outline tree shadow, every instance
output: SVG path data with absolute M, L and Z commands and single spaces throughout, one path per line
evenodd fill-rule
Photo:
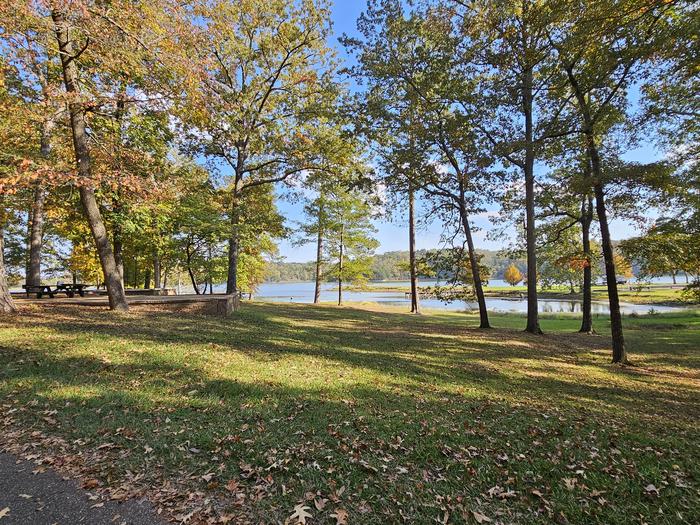
M 27 321 L 49 330 L 71 344 L 87 332 L 101 338 L 113 338 L 131 345 L 161 345 L 182 353 L 185 347 L 224 356 L 232 352 L 271 367 L 289 358 L 311 357 L 355 369 L 366 369 L 381 374 L 383 385 L 376 387 L 376 396 L 396 390 L 413 391 L 415 395 L 436 395 L 471 387 L 481 396 L 504 397 L 557 404 L 567 402 L 611 413 L 621 407 L 644 414 L 674 419 L 681 413 L 698 414 L 698 388 L 692 372 L 679 375 L 665 370 L 650 370 L 649 363 L 677 366 L 682 359 L 667 352 L 644 356 L 645 368 L 611 368 L 607 363 L 607 339 L 575 334 L 555 334 L 537 336 L 510 329 L 483 331 L 454 322 L 448 323 L 401 314 L 351 309 L 286 305 L 248 305 L 232 319 L 221 319 L 192 315 L 176 316 L 148 308 L 121 317 L 101 311 L 87 316 L 78 309 L 60 309 L 60 317 L 38 311 L 28 316 Z M 86 379 L 99 382 L 101 373 L 112 379 L 137 374 L 162 376 L 163 383 L 212 384 L 208 374 L 146 353 L 134 354 L 133 363 L 113 366 L 100 361 L 76 361 L 66 366 L 84 370 Z M 608 373 L 613 382 L 607 386 L 599 377 L 588 379 L 581 371 L 589 370 Z M 663 334 L 644 334 L 654 344 Z M 44 353 L 40 359 L 52 359 Z

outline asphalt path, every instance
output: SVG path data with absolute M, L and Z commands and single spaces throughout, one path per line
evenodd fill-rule
M 7 453 L 0 453 L 0 525 L 70 525 L 79 524 L 102 525 L 164 525 L 166 522 L 156 514 L 152 506 L 146 500 L 129 500 L 122 502 L 116 502 L 98 496 L 95 492 L 84 490 L 74 480 L 66 479 L 48 468 L 45 472 L 32 473 L 37 467 L 30 462 L 19 459 Z

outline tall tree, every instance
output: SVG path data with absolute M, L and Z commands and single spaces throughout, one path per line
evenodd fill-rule
M 591 182 L 596 204 L 596 212 L 600 228 L 610 308 L 613 353 L 612 360 L 616 363 L 625 363 L 627 359 L 622 323 L 613 248 L 606 202 L 605 184 L 606 180 L 600 153 L 602 140 L 614 119 L 624 116 L 627 91 L 642 69 L 645 60 L 653 56 L 665 31 L 664 19 L 674 7 L 672 3 L 649 0 L 621 0 L 613 2 L 594 1 L 583 4 L 567 3 L 563 22 L 547 36 L 555 49 L 559 65 L 565 75 L 569 90 L 563 97 L 574 101 L 580 130 L 584 138 L 591 171 Z
M 324 125 L 324 119 L 317 117 L 329 98 L 334 101 L 337 90 L 332 80 L 330 56 L 326 41 L 329 31 L 329 10 L 325 0 L 306 0 L 302 2 L 286 2 L 218 0 L 198 6 L 195 12 L 200 28 L 190 48 L 197 58 L 196 68 L 202 78 L 190 91 L 183 118 L 192 125 L 191 142 L 200 153 L 225 164 L 230 174 L 230 229 L 228 255 L 227 293 L 238 292 L 237 271 L 240 247 L 240 219 L 248 191 L 256 186 L 274 184 L 318 167 L 313 137 Z
M 309 242 L 315 242 L 316 246 L 316 257 L 314 263 L 314 305 L 320 302 L 322 284 L 324 277 L 324 273 L 326 246 L 326 238 L 329 232 L 329 214 L 331 206 L 327 195 L 327 191 L 324 187 L 319 193 L 304 206 L 304 211 L 307 221 L 301 224 L 301 229 L 302 237 L 299 241 L 300 244 L 305 244 Z
M 326 259 L 330 261 L 335 261 L 328 270 L 326 275 L 331 278 L 335 278 L 338 285 L 338 305 L 342 305 L 343 299 L 343 288 L 346 283 L 360 284 L 366 282 L 371 272 L 371 254 L 379 244 L 371 235 L 376 231 L 371 222 L 372 212 L 372 200 L 356 190 L 337 187 L 329 197 L 326 208 L 327 218 L 327 240 L 325 245 Z
M 453 125 L 455 118 L 455 106 L 470 95 L 470 83 L 455 82 L 455 59 L 457 40 L 451 32 L 450 20 L 441 9 L 415 10 L 407 13 L 402 2 L 395 0 L 377 0 L 370 3 L 357 24 L 363 39 L 344 38 L 345 45 L 358 55 L 358 65 L 352 71 L 369 86 L 361 106 L 366 120 L 361 129 L 375 145 L 385 176 L 383 182 L 396 193 L 407 194 L 409 225 L 409 254 L 411 271 L 412 311 L 419 312 L 415 247 L 414 201 L 417 190 L 452 196 L 447 199 L 458 206 L 460 224 L 467 239 L 470 257 L 476 257 L 469 216 L 474 208 L 475 197 L 480 193 L 467 180 L 467 171 L 461 163 L 463 151 L 455 149 L 455 143 L 463 147 L 462 138 L 449 135 L 458 131 Z M 484 295 L 476 264 L 471 264 L 474 271 L 474 288 L 479 301 L 481 326 L 485 328 L 489 326 Z M 434 163 L 440 163 L 456 176 L 449 182 L 450 188 L 435 188 Z
M 439 124 L 427 128 L 430 135 L 435 134 L 435 163 L 424 183 L 423 188 L 436 202 L 437 209 L 455 210 L 466 242 L 469 261 L 468 268 L 472 271 L 471 281 L 479 308 L 481 328 L 490 328 L 488 313 L 477 251 L 475 244 L 471 217 L 475 214 L 484 211 L 483 205 L 489 198 L 489 186 L 496 180 L 493 168 L 494 158 L 490 156 L 488 144 L 479 142 L 473 130 L 469 128 L 468 116 L 464 115 L 455 115 L 445 111 L 440 116 Z
M 14 302 L 8 288 L 7 277 L 5 269 L 4 256 L 4 223 L 0 227 L 0 312 L 7 313 L 14 313 L 16 309 Z
M 53 131 L 62 110 L 58 95 L 60 79 L 54 40 L 46 32 L 46 20 L 35 13 L 30 7 L 11 4 L 0 9 L 0 25 L 4 29 L 0 38 L 3 53 L 14 72 L 12 76 L 12 89 L 32 110 L 24 116 L 28 118 L 25 125 L 33 129 L 25 139 L 35 141 L 34 146 L 36 153 L 28 157 L 33 163 L 31 171 L 37 174 L 57 167 L 56 159 L 50 158 L 54 140 Z M 28 195 L 28 251 L 26 277 L 26 285 L 41 285 L 41 258 L 44 230 L 44 208 L 50 177 L 36 175 L 24 181 Z
M 591 240 L 592 228 L 595 217 L 590 179 L 591 175 L 590 163 L 585 152 L 580 151 L 579 139 L 557 147 L 557 154 L 553 156 L 558 164 L 547 180 L 540 183 L 541 192 L 538 197 L 543 224 L 542 228 L 548 268 L 544 273 L 546 281 L 560 280 L 563 274 L 569 276 L 569 284 L 580 280 L 582 297 L 582 319 L 579 333 L 594 333 L 592 311 L 592 289 L 597 262 Z M 579 238 L 579 247 L 572 246 L 572 229 Z M 560 245 L 570 244 L 562 250 Z
M 95 194 L 91 162 L 91 156 L 86 127 L 84 106 L 80 101 L 79 69 L 77 60 L 85 48 L 76 47 L 74 37 L 75 31 L 71 26 L 68 12 L 64 6 L 56 6 L 51 11 L 61 61 L 66 92 L 71 96 L 73 100 L 69 103 L 70 123 L 74 146 L 76 161 L 81 182 L 79 189 L 82 204 L 98 251 L 108 293 L 110 308 L 116 310 L 127 310 L 128 306 L 122 282 Z
M 536 234 L 536 183 L 535 164 L 545 142 L 549 139 L 566 132 L 558 118 L 563 106 L 547 108 L 543 96 L 551 86 L 551 47 L 547 37 L 552 18 L 552 3 L 540 0 L 494 1 L 486 3 L 478 9 L 472 9 L 471 3 L 460 0 L 452 0 L 451 4 L 458 4 L 457 15 L 458 30 L 464 41 L 464 59 L 479 81 L 480 109 L 485 118 L 480 120 L 480 129 L 500 154 L 504 162 L 517 167 L 521 172 L 524 185 L 525 233 L 527 264 L 527 315 L 526 332 L 541 333 L 538 315 Z

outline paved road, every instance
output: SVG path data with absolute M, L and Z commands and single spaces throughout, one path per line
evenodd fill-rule
M 32 474 L 35 467 L 32 463 L 19 460 L 13 455 L 0 452 L 0 525 L 70 525 L 79 524 L 102 525 L 164 525 L 165 521 L 158 517 L 149 502 L 132 500 L 120 503 L 101 499 L 92 500 L 88 499 L 88 492 L 79 487 L 74 481 L 64 479 L 54 471 L 48 470 L 42 473 Z

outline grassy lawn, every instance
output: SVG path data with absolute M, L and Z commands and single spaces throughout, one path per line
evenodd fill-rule
M 632 285 L 619 285 L 618 289 L 620 300 L 627 303 L 640 304 L 682 306 L 687 304 L 687 300 L 683 295 L 683 290 L 679 288 L 674 289 L 668 288 L 637 289 Z M 540 298 L 569 299 L 582 300 L 582 294 L 578 292 L 571 294 L 569 287 L 558 287 L 539 290 Z M 526 286 L 518 286 L 514 287 L 486 287 L 487 295 L 496 296 L 520 296 L 526 293 Z M 592 291 L 592 297 L 594 301 L 608 301 L 607 287 L 603 286 L 593 286 Z
M 521 333 L 524 319 L 515 315 L 493 315 L 494 331 L 475 330 L 476 318 L 462 313 L 436 311 L 418 318 L 368 305 L 352 308 L 282 304 L 249 304 L 234 317 L 226 320 L 143 308 L 119 316 L 97 308 L 27 307 L 19 318 L 0 318 L 0 403 L 3 421 L 0 447 L 32 458 L 41 468 L 52 466 L 80 476 L 89 489 L 109 491 L 115 499 L 146 494 L 168 515 L 188 523 L 298 523 L 292 512 L 308 506 L 309 523 L 498 523 L 665 524 L 700 523 L 700 312 L 624 319 L 633 367 L 612 366 L 607 336 L 575 335 L 576 317 L 544 317 L 545 337 Z M 608 324 L 602 316 L 595 327 L 606 335 Z
M 637 304 L 666 305 L 673 306 L 688 306 L 688 299 L 684 296 L 682 288 L 664 288 L 638 289 L 633 285 L 619 285 L 618 289 L 620 298 L 622 302 Z M 516 286 L 489 286 L 485 287 L 486 296 L 495 297 L 510 297 L 521 298 L 527 293 L 527 288 L 524 284 Z M 582 300 L 582 294 L 578 292 L 571 294 L 569 286 L 555 286 L 551 288 L 538 290 L 540 298 Z M 398 286 L 393 286 L 389 283 L 385 286 L 374 286 L 356 289 L 360 291 L 369 291 L 378 292 L 382 291 L 391 292 L 406 292 L 409 288 Z M 601 285 L 592 287 L 592 296 L 594 301 L 608 301 L 607 287 Z

